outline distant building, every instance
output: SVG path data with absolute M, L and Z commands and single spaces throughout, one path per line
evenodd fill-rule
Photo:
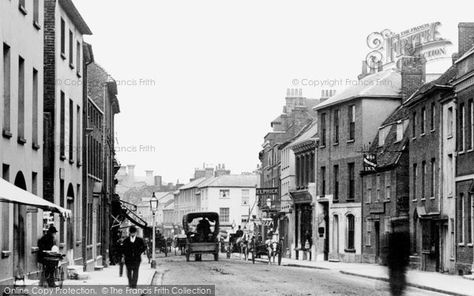
M 83 202 L 86 206 L 83 212 L 83 217 L 87 217 L 83 223 L 86 234 L 83 240 L 86 252 L 85 264 L 92 268 L 92 260 L 97 265 L 107 265 L 109 254 L 110 240 L 116 237 L 116 233 L 108 231 L 110 227 L 110 205 L 115 192 L 115 174 L 120 168 L 115 157 L 115 115 L 120 112 L 118 97 L 117 84 L 110 74 L 93 59 L 92 47 L 85 43 L 84 50 L 91 58 L 86 62 L 87 94 L 87 104 L 84 111 L 85 133 L 86 162 L 84 166 L 84 179 L 88 181 L 85 185 Z
M 258 183 L 258 179 L 257 175 L 220 175 L 222 176 L 211 177 L 199 182 L 197 186 L 198 190 L 196 196 L 197 201 L 195 211 L 205 211 L 218 212 L 220 219 L 220 227 L 225 230 L 232 232 L 236 231 L 238 226 L 250 228 L 249 221 L 253 215 L 257 215 L 256 192 L 256 187 Z
M 287 146 L 289 140 L 294 138 L 302 128 L 313 121 L 316 117 L 316 113 L 312 108 L 320 103 L 322 99 L 310 99 L 303 96 L 301 89 L 288 89 L 285 99 L 285 104 L 283 108 L 283 112 L 275 119 L 271 123 L 272 130 L 264 137 L 263 149 L 259 153 L 260 166 L 259 177 L 259 188 L 277 188 L 279 192 L 282 192 L 282 179 L 281 172 L 285 173 L 285 189 L 286 199 L 288 196 L 288 182 L 292 182 L 292 178 L 287 171 L 281 168 L 282 149 Z M 259 231 L 265 235 L 270 228 L 278 229 L 280 237 L 287 240 L 290 230 L 287 213 L 288 214 L 290 210 L 288 199 L 282 204 L 280 193 L 270 196 L 272 205 L 271 209 L 272 213 L 268 212 L 264 207 L 259 209 L 263 210 L 262 214 L 265 218 L 273 220 L 270 225 L 263 224 Z M 258 203 L 265 206 L 267 197 L 263 196 L 261 197 L 266 200 Z M 288 148 L 284 153 L 288 155 Z M 288 240 L 284 243 L 288 245 Z M 334 94 L 328 92 L 327 94 Z

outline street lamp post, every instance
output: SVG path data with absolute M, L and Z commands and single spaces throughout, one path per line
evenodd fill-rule
M 158 206 L 158 200 L 156 197 L 154 191 L 150 200 L 150 208 L 152 212 L 152 253 L 151 268 L 156 268 L 155 250 L 156 246 L 156 240 L 155 235 L 156 237 L 155 222 L 155 216 Z

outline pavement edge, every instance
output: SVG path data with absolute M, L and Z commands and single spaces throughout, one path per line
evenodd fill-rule
M 455 293 L 455 292 L 434 288 L 428 286 L 416 284 L 408 282 L 407 285 L 408 286 L 433 292 L 456 296 L 470 296 L 466 294 Z M 377 280 L 388 282 L 389 281 L 387 278 L 383 277 L 379 277 L 361 274 L 354 273 L 341 270 L 339 272 L 342 274 L 359 277 Z

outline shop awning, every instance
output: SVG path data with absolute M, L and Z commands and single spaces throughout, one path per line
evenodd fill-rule
M 61 214 L 62 216 L 66 218 L 71 216 L 71 211 L 63 208 L 29 192 L 24 190 L 5 180 L 0 178 L 0 202 L 11 203 L 15 204 L 26 205 L 34 207 L 39 208 L 46 211 L 50 211 Z

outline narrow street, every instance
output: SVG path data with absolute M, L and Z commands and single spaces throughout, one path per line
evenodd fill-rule
M 219 262 L 213 261 L 211 256 L 204 256 L 202 262 L 186 262 L 185 256 L 173 256 L 158 259 L 158 267 L 159 275 L 156 284 L 171 285 L 190 285 L 194 284 L 205 285 L 216 285 L 216 295 L 322 295 L 390 295 L 386 282 L 345 275 L 333 270 L 323 270 L 295 267 L 271 265 L 260 262 L 254 264 L 235 259 L 227 259 L 222 255 Z M 414 288 L 408 288 L 406 295 L 418 296 L 425 295 L 444 295 Z

